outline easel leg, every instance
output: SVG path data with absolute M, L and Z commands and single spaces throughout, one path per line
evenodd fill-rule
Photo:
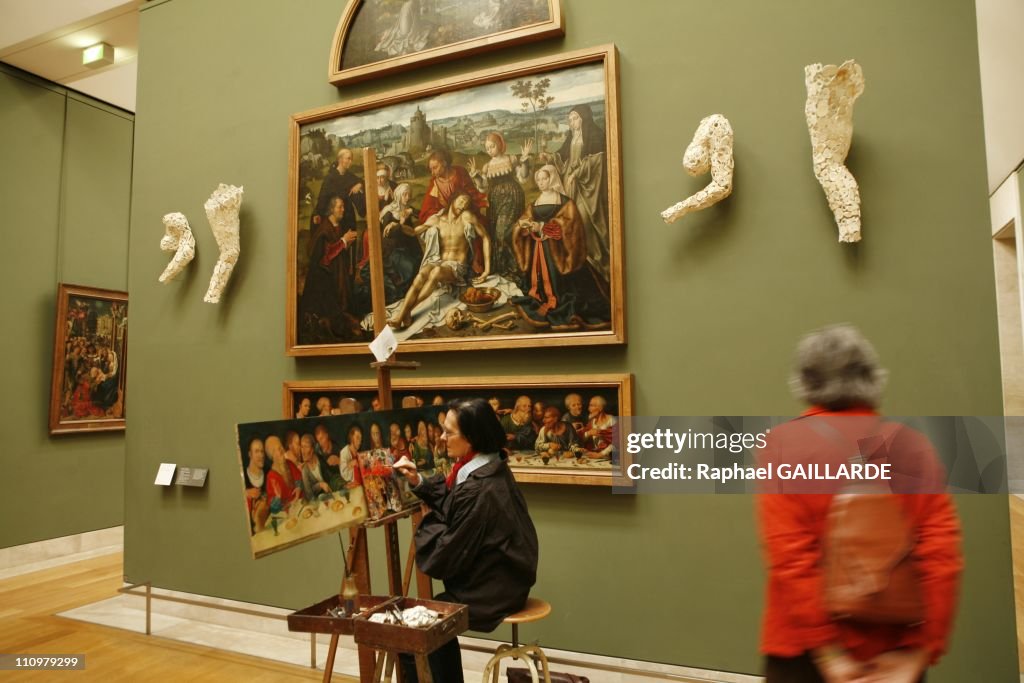
M 398 537 L 397 523 L 393 521 L 384 525 L 387 568 L 388 572 L 389 590 L 389 595 L 406 595 L 402 590 L 402 579 L 400 553 Z
M 397 654 L 388 650 L 385 671 L 385 680 L 390 683 L 394 671 L 396 667 Z M 397 679 L 399 683 L 403 683 L 403 678 L 400 665 L 398 672 Z
M 332 634 L 328 649 L 327 657 L 323 679 L 323 683 L 329 683 L 331 680 L 337 647 L 338 647 L 339 635 L 337 634 Z
M 433 596 L 433 585 L 430 577 L 422 572 L 416 567 L 417 596 L 421 599 L 425 599 L 430 600 Z M 419 509 L 414 512 L 411 517 L 413 542 L 412 543 L 411 554 L 415 555 L 415 545 L 414 541 L 416 532 L 424 516 L 422 504 Z M 411 564 L 415 564 L 414 560 Z
M 371 587 L 367 544 L 366 529 L 362 527 L 350 529 L 351 554 L 350 567 L 360 594 L 371 595 Z M 371 683 L 375 665 L 374 650 L 360 645 L 358 651 L 361 683 Z
M 417 654 L 415 657 L 418 679 L 420 683 L 433 683 L 432 673 L 426 655 Z
M 360 677 L 360 683 L 378 683 L 374 676 L 374 672 L 376 665 L 375 651 L 371 648 L 359 645 L 358 649 Z

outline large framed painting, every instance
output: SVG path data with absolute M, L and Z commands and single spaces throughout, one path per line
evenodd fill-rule
M 60 283 L 58 289 L 49 424 L 50 434 L 125 430 L 126 401 L 125 392 L 128 308 L 128 294 L 124 292 Z
M 618 422 L 633 414 L 632 374 L 609 374 L 581 376 L 525 376 L 482 378 L 417 378 L 392 381 L 394 405 L 434 407 L 439 415 L 450 399 L 484 397 L 491 403 L 505 428 L 512 471 L 519 482 L 620 486 L 630 482 L 624 475 L 631 456 L 619 447 Z M 298 381 L 284 383 L 283 410 L 288 417 L 298 421 L 321 419 L 344 410 L 358 410 L 362 415 L 375 416 L 379 407 L 376 383 L 372 380 Z M 387 421 L 390 436 L 401 435 L 418 465 L 446 472 L 450 466 L 440 440 L 441 426 L 426 419 Z
M 336 30 L 330 55 L 329 80 L 334 85 L 358 81 L 450 59 L 462 58 L 485 51 L 565 35 L 559 0 L 349 0 Z
M 291 126 L 286 351 L 295 356 L 363 353 L 374 334 L 370 267 L 380 263 L 386 317 L 403 349 L 408 352 L 625 343 L 621 182 L 615 46 L 607 46 L 476 73 L 292 116 Z M 372 242 L 364 219 L 368 208 L 378 210 L 382 240 Z M 363 168 L 363 147 L 375 150 L 377 168 Z
M 426 407 L 373 413 L 330 412 L 308 419 L 291 419 L 239 424 L 236 428 L 237 444 L 246 526 L 253 556 L 257 558 L 366 521 L 374 521 L 419 503 L 404 478 L 392 470 L 393 462 L 408 452 L 393 425 L 425 422 L 438 425 L 439 407 Z M 431 461 L 422 463 L 421 469 L 429 476 L 440 466 Z

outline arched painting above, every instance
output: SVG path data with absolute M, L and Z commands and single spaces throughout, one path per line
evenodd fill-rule
M 560 0 L 349 0 L 336 30 L 330 54 L 329 81 L 337 86 L 391 73 L 396 73 L 414 67 L 562 35 L 564 31 Z

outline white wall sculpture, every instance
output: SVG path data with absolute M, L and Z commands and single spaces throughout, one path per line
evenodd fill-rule
M 160 247 L 163 251 L 174 252 L 174 255 L 159 278 L 160 283 L 168 283 L 176 277 L 193 259 L 195 255 L 195 240 L 186 217 L 181 213 L 176 212 L 167 214 L 163 218 L 163 223 L 165 227 L 165 235 L 161 238 Z
M 210 303 L 218 303 L 240 254 L 239 219 L 239 211 L 242 200 L 243 188 L 221 183 L 204 205 L 207 217 L 219 249 L 219 257 L 214 269 L 204 301 Z
M 850 243 L 861 241 L 861 214 L 859 189 L 856 180 L 844 164 L 851 145 L 853 130 L 853 105 L 864 89 L 864 79 L 861 67 L 853 60 L 847 60 L 841 66 L 814 64 L 805 67 L 805 78 L 807 93 L 805 113 L 812 146 L 812 155 L 814 172 L 825 193 L 839 230 L 839 241 Z
M 728 120 L 722 115 L 714 114 L 702 119 L 691 142 L 684 153 L 683 166 L 691 176 L 696 176 L 711 172 L 712 180 L 706 187 L 684 200 L 663 211 L 661 215 L 666 223 L 671 223 L 691 212 L 707 208 L 729 196 L 732 191 L 734 162 L 733 155 L 733 130 Z

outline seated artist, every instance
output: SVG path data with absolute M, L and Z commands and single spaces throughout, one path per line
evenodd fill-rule
M 469 628 L 483 632 L 493 631 L 505 617 L 523 608 L 536 577 L 538 541 L 525 501 L 514 480 L 504 451 L 506 436 L 490 405 L 481 398 L 452 401 L 444 420 L 441 440 L 455 464 L 448 476 L 436 474 L 428 478 L 419 476 L 414 463 L 405 458 L 395 463 L 395 468 L 405 475 L 416 494 L 431 510 L 416 531 L 417 563 L 421 571 L 444 582 L 445 591 L 435 599 L 469 605 Z M 456 638 L 429 656 L 434 681 L 462 683 L 461 653 Z M 406 682 L 418 682 L 412 657 L 403 657 L 402 662 Z

